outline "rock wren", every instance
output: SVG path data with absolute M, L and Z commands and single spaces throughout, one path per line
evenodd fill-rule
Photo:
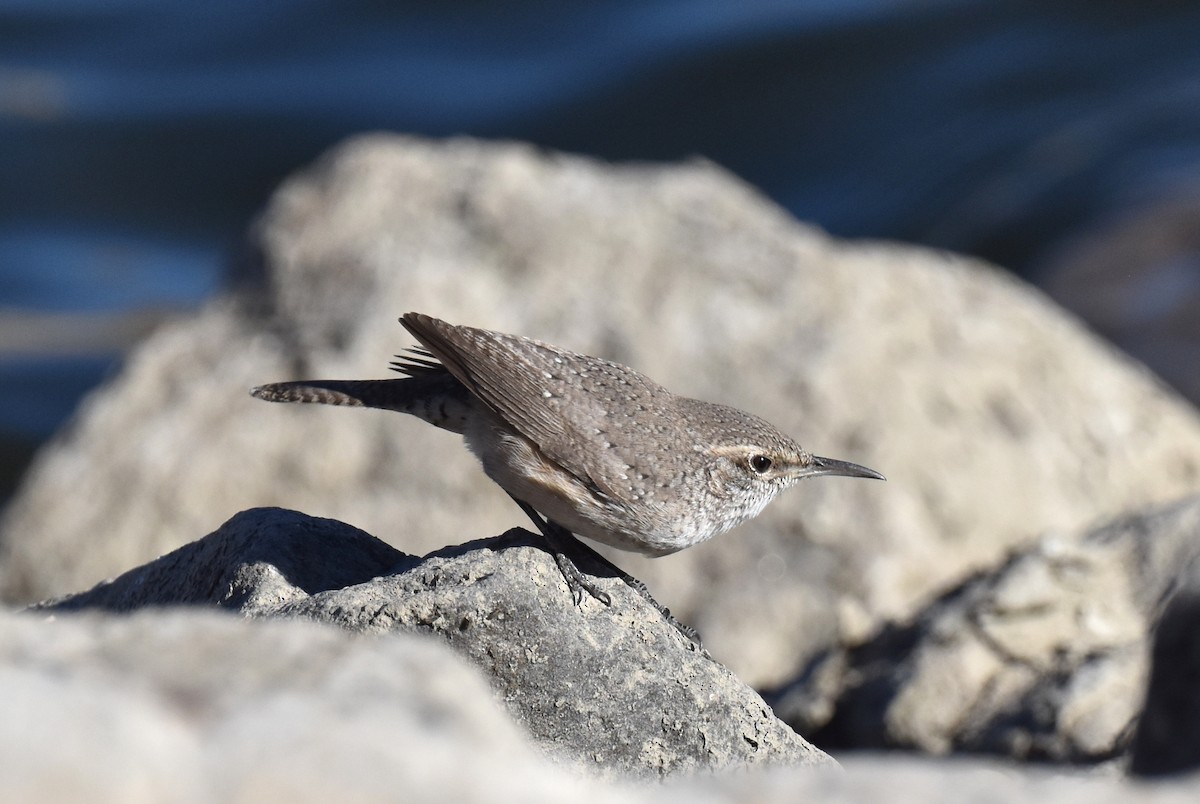
M 397 410 L 462 435 L 490 478 L 513 497 L 546 536 L 577 603 L 585 591 L 606 603 L 609 597 L 576 568 L 568 554 L 581 546 L 570 533 L 624 550 L 662 556 L 690 547 L 757 515 L 780 491 L 809 476 L 832 475 L 884 479 L 878 472 L 852 463 L 815 456 L 764 420 L 734 408 L 679 396 L 625 365 L 557 348 L 536 340 L 453 324 L 410 312 L 399 320 L 422 346 L 391 364 L 404 378 L 356 381 L 322 380 L 277 383 L 254 388 L 250 393 L 263 400 L 357 406 Z M 622 573 L 622 577 L 648 598 L 644 586 Z

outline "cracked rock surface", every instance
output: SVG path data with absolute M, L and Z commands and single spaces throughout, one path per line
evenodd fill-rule
M 41 605 L 40 611 L 128 611 L 161 605 L 210 604 L 257 618 L 303 618 L 360 633 L 416 632 L 436 635 L 482 670 L 510 713 L 548 753 L 572 765 L 627 776 L 664 776 L 682 772 L 768 765 L 822 765 L 834 762 L 778 720 L 758 695 L 686 639 L 618 578 L 598 578 L 613 600 L 609 608 L 589 597 L 577 607 L 551 558 L 533 535 L 516 529 L 503 536 L 439 550 L 418 561 L 347 525 L 278 509 L 260 509 L 240 513 L 211 535 L 88 591 Z

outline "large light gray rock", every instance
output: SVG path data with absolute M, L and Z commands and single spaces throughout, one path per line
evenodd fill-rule
M 361 633 L 420 632 L 436 634 L 483 670 L 510 712 L 548 753 L 588 771 L 625 776 L 660 776 L 762 765 L 810 765 L 835 764 L 777 719 L 759 696 L 690 642 L 622 581 L 611 577 L 597 579 L 613 600 L 609 608 L 590 597 L 577 607 L 558 569 L 535 535 L 518 530 L 497 538 L 444 549 L 417 561 L 342 523 L 272 508 L 241 513 L 213 534 L 86 592 L 43 605 L 44 610 L 125 612 L 150 606 L 209 603 L 255 617 L 303 617 Z M 588 570 L 603 576 L 601 564 Z
M 1093 763 L 1126 754 L 1145 697 L 1149 635 L 1164 594 L 1200 554 L 1200 498 L 1194 498 L 1126 517 L 1078 536 L 1047 538 L 1013 555 L 999 567 L 972 579 L 934 603 L 910 623 L 890 626 L 874 639 L 847 652 L 834 651 L 815 663 L 793 688 L 771 697 L 780 715 L 824 746 L 916 749 L 937 754 L 968 751 L 1002 754 L 1015 758 Z M 1195 757 L 1194 728 L 1181 713 L 1194 711 L 1195 645 L 1188 628 L 1195 625 L 1193 597 L 1183 596 L 1159 641 L 1167 640 L 1148 694 L 1153 704 L 1143 729 L 1142 763 L 1178 763 L 1165 755 Z
M 436 641 L 399 633 L 373 639 L 297 621 L 246 620 L 193 608 L 142 612 L 130 617 L 0 613 L 0 800 L 36 804 L 58 804 L 63 801 L 300 804 L 335 801 L 392 802 L 493 801 L 692 804 L 781 803 L 808 800 L 834 803 L 995 801 L 1100 804 L 1135 801 L 1159 804 L 1194 802 L 1200 786 L 1196 777 L 1167 784 L 1135 785 L 1102 775 L 966 761 L 947 762 L 909 757 L 853 757 L 844 771 L 788 768 L 686 778 L 644 786 L 573 777 L 537 755 L 492 699 L 492 693 L 472 669 Z
M 479 673 L 435 640 L 402 633 L 371 640 L 303 622 L 253 622 L 195 609 L 139 613 L 134 618 L 0 613 L 0 694 L 5 704 L 0 724 L 0 800 L 36 804 L 67 801 L 111 802 L 322 801 L 493 801 L 504 798 L 554 802 L 580 795 L 589 800 L 612 800 L 545 762 L 497 705 Z
M 958 804 L 965 801 L 991 804 L 1027 802 L 1053 802 L 1057 804 L 1187 804 L 1200 792 L 1200 778 L 1194 776 L 1168 784 L 1147 785 L 1120 780 L 1104 769 L 1094 771 L 1064 770 L 1046 766 L 1021 767 L 1010 764 L 961 758 L 950 761 L 892 754 L 849 757 L 841 774 L 817 774 L 801 771 L 784 771 L 708 780 L 703 784 L 692 783 L 666 786 L 666 801 L 688 791 L 702 801 L 708 796 L 739 802 L 781 802 L 814 801 L 824 804 Z
M 256 228 L 269 282 L 259 297 L 219 301 L 193 319 L 166 327 L 131 356 L 122 374 L 84 405 L 75 424 L 39 459 L 0 525 L 0 586 L 9 600 L 31 600 L 76 589 L 167 552 L 246 507 L 280 505 L 350 522 L 413 554 L 437 548 L 446 532 L 469 538 L 501 532 L 522 520 L 510 500 L 486 480 L 457 438 L 395 413 L 269 406 L 245 395 L 249 385 L 294 377 L 384 377 L 390 356 L 409 343 L 395 319 L 406 309 L 530 336 L 632 365 L 679 392 L 731 404 L 764 415 L 814 451 L 870 465 L 890 476 L 887 484 L 837 479 L 810 480 L 738 531 L 667 559 L 616 558 L 704 637 L 714 654 L 752 684 L 775 684 L 792 677 L 818 649 L 843 637 L 862 640 L 886 617 L 907 617 L 933 595 L 1042 534 L 1073 529 L 1126 510 L 1200 490 L 1200 423 L 1192 409 L 1030 289 L 982 263 L 898 245 L 840 243 L 800 224 L 713 165 L 611 166 L 516 145 L 374 136 L 350 141 L 280 188 Z

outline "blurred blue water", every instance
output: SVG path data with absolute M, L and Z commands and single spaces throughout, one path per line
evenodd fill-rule
M 221 287 L 228 255 L 276 182 L 346 135 L 372 129 L 514 138 L 612 159 L 670 160 L 701 154 L 735 171 L 795 212 L 839 235 L 904 239 L 980 254 L 1032 276 L 1055 245 L 1101 219 L 1195 185 L 1200 168 L 1200 6 L 1193 2 L 1009 2 L 1005 0 L 867 0 L 795 3 L 656 0 L 588 2 L 407 2 L 308 0 L 273 2 L 109 0 L 0 0 L 0 310 L 120 310 L 146 306 L 194 306 Z M 9 354 L 0 346 L 0 430 L 42 438 L 64 419 L 82 390 L 98 380 L 116 354 L 47 359 Z
M 168 237 L 156 231 L 122 231 L 115 225 L 89 225 L 83 222 L 57 226 L 42 220 L 22 224 L 18 219 L 0 229 L 0 261 L 14 269 L 0 272 L 0 298 L 5 306 L 23 308 L 91 310 L 167 305 L 174 306 L 192 305 L 217 289 L 222 253 L 216 245 L 199 238 Z
M 8 419 L 21 425 L 17 433 L 25 432 L 50 434 L 62 424 L 64 414 L 63 407 L 57 404 L 47 405 L 42 395 L 29 393 L 30 388 L 42 388 L 73 401 L 83 396 L 113 368 L 114 358 L 108 355 L 71 357 L 53 356 L 48 357 L 10 358 L 3 362 L 3 380 L 0 384 L 0 408 Z

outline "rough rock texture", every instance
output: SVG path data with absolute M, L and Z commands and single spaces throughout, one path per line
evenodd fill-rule
M 433 640 L 403 633 L 386 639 L 365 639 L 303 622 L 249 622 L 211 612 L 178 609 L 125 617 L 18 615 L 0 612 L 0 689 L 5 711 L 0 721 L 0 800 L 38 803 L 67 801 L 162 802 L 387 801 L 495 800 L 522 797 L 548 801 L 585 792 L 582 784 L 546 764 L 496 703 L 478 672 Z
M 910 624 L 889 627 L 871 641 L 846 653 L 834 651 L 818 660 L 793 688 L 769 697 L 779 714 L 823 747 L 907 748 L 936 753 L 975 751 L 1068 762 L 1096 762 L 1125 753 L 1144 699 L 1149 630 L 1180 568 L 1189 566 L 1200 553 L 1200 497 L 1185 501 L 1121 519 L 1077 537 L 1049 537 L 1012 556 L 998 568 L 975 577 L 937 601 Z M 1155 671 L 1150 700 L 1195 701 L 1195 638 L 1181 626 L 1182 613 L 1168 618 L 1160 635 L 1176 661 L 1173 670 Z M 1195 735 L 1195 726 L 1165 719 L 1159 712 L 1161 732 L 1155 741 L 1195 755 L 1195 747 L 1182 745 Z M 1184 613 L 1190 610 L 1186 596 L 1177 603 Z
M 165 327 L 131 356 L 122 374 L 84 405 L 76 422 L 37 462 L 0 525 L 0 586 L 8 600 L 32 600 L 77 589 L 173 549 L 243 508 L 276 504 L 350 522 L 411 553 L 433 550 L 448 533 L 483 537 L 521 522 L 520 513 L 483 476 L 458 438 L 396 413 L 270 406 L 245 395 L 251 385 L 296 377 L 384 377 L 390 355 L 410 344 L 395 319 L 407 309 L 530 336 L 630 364 L 681 393 L 736 405 L 767 417 L 815 452 L 864 463 L 889 475 L 887 484 L 828 478 L 807 481 L 737 532 L 655 563 L 623 555 L 616 559 L 703 636 L 714 654 L 752 684 L 778 684 L 794 676 L 815 652 L 841 638 L 862 639 L 884 618 L 908 616 L 929 598 L 1047 531 L 1072 530 L 1126 510 L 1200 490 L 1200 425 L 1194 411 L 1029 288 L 980 263 L 899 245 L 839 243 L 805 227 L 711 164 L 616 167 L 514 145 L 377 136 L 352 140 L 279 189 L 256 229 L 267 281 L 259 296 L 218 302 L 193 319 Z
M 609 577 L 599 581 L 613 599 L 610 608 L 590 598 L 577 608 L 556 566 L 533 535 L 516 529 L 505 536 L 445 549 L 417 561 L 344 524 L 275 508 L 240 513 L 213 534 L 93 589 L 43 606 L 47 610 L 70 611 L 97 609 L 119 612 L 165 604 L 215 604 L 254 617 L 303 617 L 358 632 L 422 631 L 438 635 L 484 670 L 512 714 L 553 755 L 588 770 L 642 776 L 759 765 L 812 765 L 833 763 L 777 719 L 759 696 L 692 644 L 621 580 Z

